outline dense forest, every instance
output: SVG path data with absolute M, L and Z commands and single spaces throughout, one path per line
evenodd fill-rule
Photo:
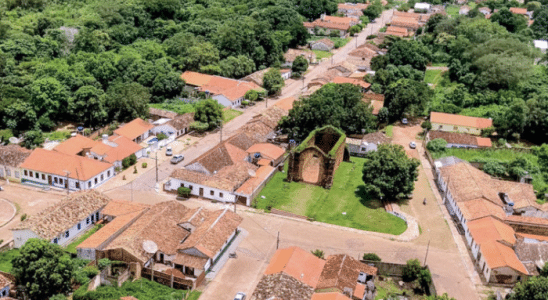
M 0 0 L 0 128 L 9 128 L 16 134 L 27 131 L 50 131 L 59 121 L 73 121 L 92 128 L 115 120 L 124 121 L 146 114 L 148 103 L 158 103 L 181 96 L 184 83 L 180 78 L 181 71 L 190 70 L 238 78 L 265 67 L 278 65 L 289 47 L 305 44 L 309 34 L 301 22 L 313 19 L 325 12 L 332 13 L 337 10 L 336 1 L 332 0 L 137 0 L 104 1 L 87 0 Z

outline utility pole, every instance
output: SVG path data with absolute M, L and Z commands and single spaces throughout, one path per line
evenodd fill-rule
M 157 150 L 155 156 L 156 173 L 156 183 L 158 183 L 158 165 L 157 154 Z
M 430 240 L 429 241 L 427 247 L 427 249 L 424 262 L 424 266 L 426 266 L 426 263 L 429 250 Z
M 277 240 L 277 244 L 276 248 L 278 251 L 279 245 L 279 240 L 280 242 L 279 236 L 279 232 L 278 230 Z

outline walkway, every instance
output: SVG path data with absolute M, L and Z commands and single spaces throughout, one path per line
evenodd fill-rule
M 238 247 L 243 240 L 248 236 L 248 232 L 244 229 L 241 229 L 239 233 L 224 252 L 222 256 L 218 260 L 212 267 L 206 275 L 206 280 L 213 280 L 229 259 L 229 253 L 235 253 Z

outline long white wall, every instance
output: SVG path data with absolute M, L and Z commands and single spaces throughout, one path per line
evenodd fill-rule
M 202 185 L 185 181 L 179 179 L 171 178 L 165 185 L 165 190 L 170 191 L 174 191 L 176 192 L 179 187 L 183 187 L 191 188 L 191 194 L 196 196 L 200 196 L 204 198 L 223 202 L 227 202 L 234 203 L 236 198 L 232 193 L 233 192 L 218 189 L 209 187 Z M 203 190 L 203 194 L 200 195 L 200 188 L 204 189 Z
M 21 176 L 22 182 L 29 181 L 30 183 L 42 185 L 49 185 L 48 176 L 51 176 L 51 185 L 58 188 L 65 189 L 65 182 L 67 179 L 67 177 L 48 173 L 40 172 L 29 169 L 22 169 L 21 172 Z M 69 184 L 68 187 L 71 190 L 81 190 L 92 189 L 99 186 L 103 183 L 107 181 L 111 178 L 115 176 L 114 166 L 111 167 L 99 174 L 90 179 L 85 181 L 72 178 L 70 178 L 76 174 L 70 174 L 70 177 L 68 179 Z

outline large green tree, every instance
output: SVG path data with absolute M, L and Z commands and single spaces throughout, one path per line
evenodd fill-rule
M 362 101 L 363 96 L 359 87 L 349 84 L 327 84 L 314 93 L 310 97 L 295 102 L 288 116 L 284 117 L 280 122 L 280 127 L 283 131 L 288 133 L 291 138 L 300 141 L 307 137 L 310 132 L 314 129 L 329 125 L 342 129 L 346 134 L 366 132 L 372 132 L 376 127 L 376 119 L 372 112 L 372 108 Z
M 391 84 L 385 88 L 385 107 L 388 107 L 390 118 L 394 120 L 398 119 L 404 115 L 413 116 L 418 116 L 425 112 L 426 107 L 430 100 L 433 94 L 433 92 L 426 83 L 408 79 L 401 79 L 396 82 Z
M 432 55 L 430 49 L 421 43 L 417 41 L 411 40 L 400 40 L 395 42 L 389 47 L 387 55 L 389 62 L 394 65 L 410 65 L 414 68 L 420 70 L 425 70 L 426 65 L 430 62 Z
M 399 145 L 391 144 L 383 144 L 379 146 L 377 151 L 371 152 L 367 155 L 367 161 L 364 165 L 363 172 L 363 178 L 365 185 L 365 189 L 374 197 L 381 197 L 389 201 L 394 201 L 404 197 L 414 191 L 414 183 L 418 177 L 418 167 L 420 163 L 417 159 L 408 157 L 403 147 Z
M 539 300 L 548 299 L 548 278 L 540 276 L 535 276 L 528 279 L 527 281 L 518 283 L 514 288 L 512 292 L 509 297 L 509 300 Z
M 490 20 L 498 23 L 504 27 L 510 32 L 514 33 L 519 31 L 527 27 L 527 19 L 523 16 L 518 14 L 514 14 L 506 8 L 502 8 L 491 16 Z
M 300 76 L 306 72 L 309 66 L 308 61 L 304 56 L 301 55 L 296 57 L 292 65 L 292 72 L 298 76 Z
M 69 255 L 64 252 L 61 247 L 48 241 L 39 239 L 29 239 L 21 249 L 20 254 L 13 261 L 13 273 L 16 277 L 20 285 L 24 285 L 27 295 L 32 299 L 41 300 L 57 294 L 64 294 L 71 291 L 71 280 L 73 276 L 74 268 L 73 263 Z
M 196 109 L 194 116 L 194 120 L 199 122 L 204 123 L 209 125 L 209 129 L 212 129 L 220 125 L 223 119 L 223 106 L 213 99 L 208 99 L 203 101 L 202 101 L 197 104 Z
M 140 117 L 145 117 L 148 113 L 148 104 L 151 96 L 147 88 L 135 82 L 130 83 L 118 83 L 111 86 L 107 92 L 105 102 L 108 107 L 110 118 L 121 121 L 128 121 Z
M 284 80 L 281 75 L 280 70 L 276 68 L 272 68 L 266 72 L 263 76 L 263 86 L 267 91 L 269 95 L 274 95 L 280 93 L 282 89 L 285 84 Z
M 70 109 L 73 120 L 81 122 L 86 126 L 94 126 L 102 124 L 106 119 L 108 115 L 104 105 L 103 91 L 93 86 L 83 86 L 74 93 L 74 97 Z

